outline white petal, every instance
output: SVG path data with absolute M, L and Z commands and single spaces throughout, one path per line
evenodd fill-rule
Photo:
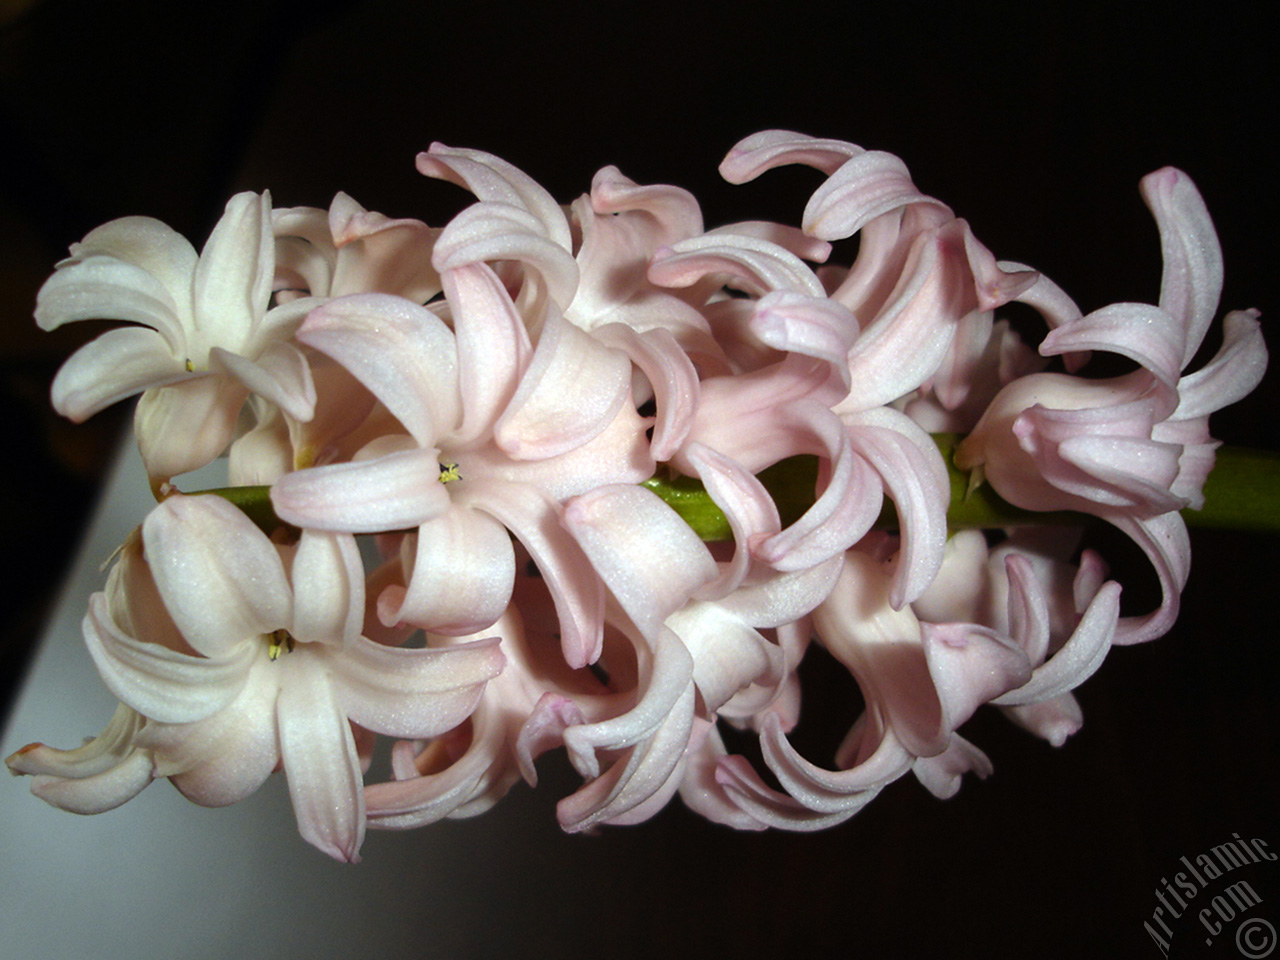
M 294 420 L 305 422 L 313 418 L 316 401 L 316 392 L 307 360 L 298 348 L 289 343 L 276 343 L 269 346 L 254 360 L 215 347 L 210 352 L 210 368 L 224 370 L 244 385 L 246 389 L 278 406 Z
M 145 718 L 126 704 L 121 703 L 102 732 L 79 747 L 68 750 L 52 748 L 40 743 L 28 744 L 6 758 L 6 764 L 13 774 L 46 775 L 59 778 L 82 779 L 104 773 L 120 765 L 134 749 L 134 737 L 145 722 Z
M 338 645 L 351 641 L 360 634 L 365 607 L 364 572 L 358 547 L 351 535 L 304 530 L 293 560 L 291 578 L 294 600 L 294 609 L 291 632 L 299 640 L 305 642 L 325 642 Z
M 143 524 L 143 542 L 156 585 L 182 635 L 198 651 L 208 657 L 228 657 L 237 646 L 255 640 L 258 636 L 287 626 L 292 620 L 291 590 L 277 549 L 243 512 L 216 495 L 184 497 L 176 494 L 158 505 Z
M 51 330 L 69 322 L 87 319 L 110 319 L 142 324 L 157 331 L 176 357 L 187 352 L 193 330 L 189 329 L 189 302 L 181 290 L 178 298 L 147 270 L 109 256 L 87 256 L 82 260 L 62 266 L 43 286 L 38 294 L 35 318 L 41 329 Z
M 261 320 L 266 310 L 274 274 L 275 242 L 271 232 L 270 195 L 245 192 L 231 198 L 203 248 L 194 276 L 193 297 L 196 324 L 209 346 L 220 346 L 238 353 L 251 346 L 257 322 Z
M 78 423 L 119 400 L 149 388 L 161 386 L 189 376 L 181 362 L 175 358 L 163 338 L 151 330 L 138 327 L 126 327 L 107 332 L 79 349 L 62 365 L 53 383 L 51 393 L 53 406 L 61 414 Z
M 151 756 L 145 750 L 133 750 L 115 766 L 101 773 L 82 779 L 70 779 L 41 775 L 35 777 L 32 784 L 32 793 L 59 809 L 78 814 L 97 814 L 116 808 L 134 797 L 153 781 Z
M 231 651 L 225 658 L 211 659 L 183 654 L 155 644 L 141 642 L 121 632 L 111 621 L 104 593 L 92 595 L 83 628 L 86 645 L 105 684 L 122 701 L 146 717 L 166 723 L 188 723 L 204 719 L 233 702 L 243 688 L 257 652 L 253 644 L 243 644 Z
M 134 427 L 141 454 L 152 480 L 166 480 L 206 465 L 220 455 L 231 441 L 247 392 L 238 381 L 218 376 L 202 376 L 194 379 L 145 391 L 135 408 Z

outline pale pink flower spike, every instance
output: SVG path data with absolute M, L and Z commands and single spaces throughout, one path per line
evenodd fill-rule
M 339 193 L 328 208 L 272 208 L 267 193 L 234 196 L 201 253 L 163 224 L 140 216 L 112 222 L 86 235 L 41 290 L 35 318 L 45 328 L 94 317 L 125 322 L 72 355 L 53 384 L 54 407 L 76 421 L 139 392 L 135 431 L 159 503 L 122 548 L 82 624 L 87 651 L 120 705 L 100 735 L 69 751 L 31 743 L 6 761 L 48 803 L 79 814 L 109 811 L 163 777 L 200 805 L 233 804 L 282 771 L 303 838 L 336 859 L 357 861 L 366 828 L 403 829 L 486 811 L 520 781 L 537 786 L 539 757 L 562 748 L 583 781 L 556 809 L 567 832 L 643 822 L 678 795 L 687 807 L 735 829 L 815 830 L 846 820 L 907 772 L 940 798 L 995 766 L 961 729 L 986 704 L 1058 747 L 1084 723 L 1073 690 L 1098 670 L 1112 646 L 1154 639 L 1172 626 L 1190 567 L 1191 542 L 1179 510 L 1199 508 L 1216 453 L 1207 418 L 1255 388 L 1267 363 L 1256 310 L 1227 313 L 1217 356 L 1186 374 L 1214 319 L 1222 284 L 1222 256 L 1204 202 L 1186 174 L 1167 167 L 1141 182 L 1161 240 L 1165 270 L 1156 304 L 1117 303 L 1085 313 L 1047 276 L 991 253 L 951 208 L 917 189 L 904 162 L 889 153 L 786 131 L 764 131 L 741 141 L 720 167 L 737 184 L 796 163 L 824 176 L 795 225 L 748 220 L 707 229 L 697 199 L 678 186 L 638 184 L 608 165 L 565 207 L 518 167 L 483 151 L 434 144 L 416 159 L 419 172 L 469 190 L 474 200 L 443 226 L 386 217 Z M 794 728 L 813 709 L 796 668 L 817 644 L 857 683 L 853 723 L 833 756 L 803 757 Z M 951 530 L 953 475 L 937 433 L 962 434 L 953 464 L 1017 508 L 1080 513 L 1080 525 Z M 1146 552 L 1164 592 L 1156 611 L 1121 616 L 1121 585 L 1087 539 L 1089 517 L 1114 525 Z M 225 454 L 230 492 L 195 493 L 182 475 Z M 1045 333 L 1026 343 L 998 313 L 1018 301 L 1044 317 Z M 1091 357 L 1113 353 L 1133 368 L 1117 376 L 1091 376 Z M 369 774 L 379 736 L 393 738 L 387 782 Z M 757 738 L 764 770 L 730 748 L 745 736 Z M 828 264 L 835 243 L 858 237 L 851 265 Z

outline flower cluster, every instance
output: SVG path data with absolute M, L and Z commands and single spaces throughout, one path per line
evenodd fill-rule
M 87 648 L 120 706 L 104 732 L 73 751 L 32 744 L 7 759 L 48 803 L 85 814 L 119 806 L 161 776 L 201 805 L 231 804 L 283 769 L 303 837 L 336 858 L 356 861 L 366 826 L 402 829 L 485 811 L 521 779 L 535 784 L 539 756 L 561 747 L 585 782 L 557 807 L 565 830 L 644 821 L 678 793 L 687 807 L 735 828 L 812 830 L 843 820 L 908 771 L 940 797 L 992 764 L 958 729 L 984 703 L 1057 745 L 1082 723 L 1072 690 L 1096 670 L 1112 644 L 1149 640 L 1170 628 L 1190 561 L 1181 508 L 1196 507 L 1215 453 L 1206 418 L 1256 386 L 1267 361 L 1254 311 L 1228 314 L 1218 355 L 1186 374 L 1216 312 L 1223 266 L 1202 198 L 1184 173 L 1164 168 L 1141 184 L 1163 243 L 1164 276 L 1157 304 L 1113 304 L 1086 314 L 1041 273 L 996 259 L 949 207 L 918 191 L 898 157 L 841 142 L 770 130 L 738 143 L 720 169 L 734 183 L 791 163 L 825 174 L 797 226 L 748 221 L 706 230 L 696 198 L 678 187 L 637 185 L 612 166 L 597 172 L 589 192 L 564 208 L 525 173 L 488 153 L 435 145 L 417 158 L 420 173 L 465 187 L 476 199 L 442 228 L 370 212 L 342 193 L 328 209 L 274 208 L 268 194 L 234 196 L 201 253 L 157 220 L 119 219 L 86 235 L 41 290 L 35 318 L 45 328 L 92 317 L 127 321 L 76 352 L 54 382 L 54 406 L 76 421 L 137 392 L 136 436 L 159 503 L 125 546 L 83 621 Z M 951 484 L 936 432 L 963 434 L 954 462 L 1021 509 L 1088 513 L 1123 530 L 1148 554 L 1164 590 L 1156 611 L 1121 615 L 1120 586 L 1072 530 L 948 530 Z M 790 739 L 806 703 L 796 669 L 812 643 L 823 647 L 857 681 L 862 711 L 832 758 L 805 758 Z M 270 496 L 270 518 L 253 520 L 224 493 L 180 494 L 174 478 L 226 454 L 229 487 Z M 759 474 L 794 463 L 816 465 L 799 509 L 786 517 Z M 688 485 L 705 490 L 723 518 L 723 536 L 706 543 L 675 509 Z M 1048 333 L 1031 345 L 993 312 L 1016 301 L 1042 314 Z M 388 781 L 365 784 L 379 734 L 391 737 Z M 1133 369 L 1109 378 L 1091 375 L 1091 354 L 1114 353 Z M 825 266 L 833 241 L 859 237 L 851 267 Z M 745 733 L 759 738 L 757 761 L 729 750 Z

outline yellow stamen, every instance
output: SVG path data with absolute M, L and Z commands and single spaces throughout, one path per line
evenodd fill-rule
M 442 483 L 448 483 L 462 479 L 459 470 L 458 463 L 439 463 L 440 472 L 438 480 Z
M 288 653 L 292 653 L 295 646 L 295 641 L 288 631 L 283 629 L 278 629 L 271 634 L 268 646 L 268 656 L 270 661 L 276 661 L 281 654 L 282 648 Z

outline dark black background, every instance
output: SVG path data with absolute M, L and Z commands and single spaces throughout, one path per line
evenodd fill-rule
M 441 223 L 466 196 L 415 174 L 412 157 L 433 140 L 486 149 L 515 162 L 566 202 L 588 189 L 592 172 L 610 162 L 639 182 L 674 182 L 697 193 L 709 224 L 750 217 L 795 220 L 818 177 L 788 169 L 741 188 L 720 183 L 714 167 L 734 141 L 760 128 L 785 127 L 899 153 L 922 189 L 950 203 L 997 255 L 1044 269 L 1088 310 L 1116 300 L 1154 300 L 1160 270 L 1158 236 L 1136 192 L 1139 177 L 1168 163 L 1194 176 L 1218 225 L 1227 265 L 1224 309 L 1255 306 L 1276 317 L 1275 36 L 1245 4 L 1168 5 L 1153 13 L 1077 4 L 1015 5 L 836 4 L 587 6 L 235 0 L 208 5 L 87 0 L 5 4 L 0 48 L 0 406 L 8 440 L 0 473 L 0 535 L 13 561 L 4 582 L 1 669 L 15 677 L 38 630 L 124 414 L 72 428 L 46 411 L 48 379 L 88 329 L 41 335 L 29 318 L 36 290 L 70 242 L 112 217 L 143 212 L 165 220 L 200 244 L 232 191 L 270 188 L 277 205 L 325 205 L 340 188 L 373 210 Z M 1087 726 L 1057 751 L 983 712 L 965 730 L 994 759 L 996 775 L 942 804 L 913 782 L 899 782 L 850 823 L 821 835 L 738 835 L 700 822 L 675 805 L 648 825 L 568 839 L 535 881 L 505 880 L 493 904 L 495 928 L 527 930 L 528 956 L 807 956 L 834 945 L 836 956 L 1157 956 L 1145 931 L 1161 875 L 1237 832 L 1279 845 L 1277 539 L 1197 532 L 1185 610 L 1174 633 L 1144 648 L 1118 650 L 1080 692 Z M 1252 399 L 1214 420 L 1216 436 L 1280 450 L 1275 374 Z M 1151 588 L 1143 563 L 1110 544 L 1130 594 Z M 576 865 L 616 857 L 613 884 L 574 885 Z M 524 804 L 551 829 L 551 801 L 519 789 L 504 804 Z M 365 855 L 409 837 L 373 836 Z M 1198 934 L 1180 925 L 1174 956 Z M 473 955 L 492 955 L 480 930 Z M 1280 924 L 1271 899 L 1257 909 Z M 1234 956 L 1225 938 L 1210 955 Z

